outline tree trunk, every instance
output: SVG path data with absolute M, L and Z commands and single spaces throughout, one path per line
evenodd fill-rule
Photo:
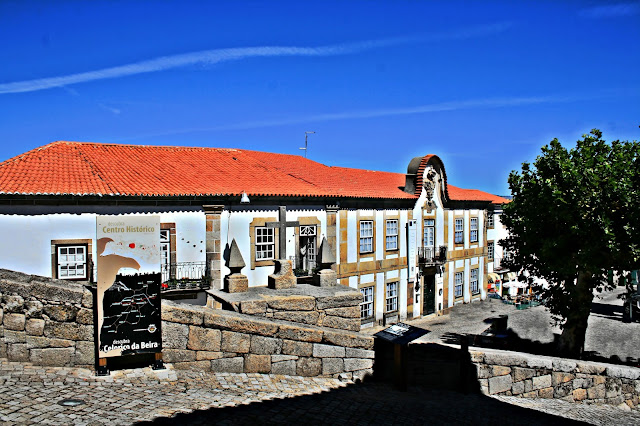
M 576 359 L 580 359 L 584 348 L 586 334 L 593 296 L 593 277 L 591 274 L 580 272 L 571 296 L 572 304 L 569 308 L 566 316 L 566 320 L 558 344 L 559 355 Z

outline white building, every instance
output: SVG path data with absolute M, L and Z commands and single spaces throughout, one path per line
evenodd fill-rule
M 298 156 L 230 149 L 145 146 L 66 142 L 60 140 L 0 163 L 0 230 L 4 238 L 0 248 L 0 267 L 44 276 L 93 281 L 97 215 L 159 215 L 161 223 L 162 273 L 168 289 L 195 284 L 222 288 L 230 244 L 235 239 L 247 265 L 241 272 L 248 277 L 250 286 L 266 286 L 268 275 L 274 273 L 274 260 L 283 256 L 292 260 L 302 283 L 314 269 L 320 242 L 324 236 L 337 257 L 335 268 L 340 284 L 360 289 L 364 297 L 361 307 L 363 325 L 393 322 L 447 311 L 454 305 L 487 297 L 487 274 L 494 265 L 488 258 L 488 243 L 498 241 L 487 228 L 487 211 L 505 200 L 477 190 L 465 190 L 448 185 L 444 165 L 436 155 L 413 158 L 405 174 L 326 166 Z M 246 193 L 249 203 L 240 202 Z

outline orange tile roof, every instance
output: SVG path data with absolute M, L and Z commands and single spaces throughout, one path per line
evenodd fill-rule
M 245 190 L 249 195 L 265 196 L 350 197 L 361 198 L 416 199 L 423 185 L 416 185 L 418 194 L 407 194 L 402 189 L 405 184 L 405 174 L 327 166 L 299 156 L 237 149 L 130 145 L 57 141 L 0 163 L 0 193 L 28 195 L 112 195 L 135 196 L 212 196 L 239 195 Z M 456 201 L 488 201 L 498 204 L 510 202 L 503 198 L 474 189 L 462 189 L 448 184 L 449 199 Z M 426 164 L 432 156 L 426 156 L 422 162 Z
M 236 149 L 127 145 L 58 141 L 33 150 L 0 163 L 0 193 L 11 194 L 121 195 L 128 196 L 207 196 L 240 195 L 244 190 L 250 195 L 274 196 L 343 197 L 401 199 L 414 199 L 415 195 L 402 192 L 405 181 L 403 174 L 325 166 L 299 156 Z
M 448 184 L 448 192 L 451 200 L 462 201 L 488 201 L 494 204 L 502 204 L 509 203 L 510 200 L 496 195 L 473 189 L 464 189 L 456 187 L 452 185 Z

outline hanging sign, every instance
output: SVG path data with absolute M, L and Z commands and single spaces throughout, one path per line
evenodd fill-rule
M 96 332 L 99 358 L 158 352 L 162 350 L 161 328 L 160 267 L 160 221 L 158 216 L 97 216 L 97 298 L 96 302 L 97 316 Z

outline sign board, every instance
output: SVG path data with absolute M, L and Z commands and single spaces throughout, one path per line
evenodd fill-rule
M 416 254 L 417 244 L 417 220 L 409 220 L 407 224 L 407 242 L 408 246 L 407 249 L 408 269 L 409 267 L 408 276 L 408 282 L 414 282 L 417 274 L 416 265 L 417 258 Z
M 396 344 L 404 345 L 428 333 L 430 331 L 403 323 L 397 323 L 373 335 L 391 343 Z
M 103 358 L 144 353 L 161 352 L 162 348 L 160 282 L 161 284 L 160 261 L 160 221 L 158 216 L 97 216 L 97 299 L 96 303 L 97 317 L 96 332 L 99 358 Z

